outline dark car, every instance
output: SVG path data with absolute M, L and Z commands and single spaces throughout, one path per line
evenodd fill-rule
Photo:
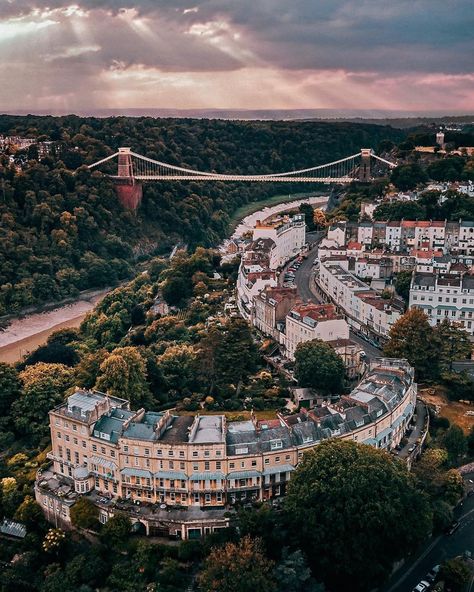
M 451 535 L 458 529 L 460 525 L 459 521 L 454 520 L 447 528 L 445 532 L 446 532 L 447 535 Z

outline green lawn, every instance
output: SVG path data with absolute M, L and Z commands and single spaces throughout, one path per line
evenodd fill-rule
M 231 234 L 243 218 L 265 207 L 293 201 L 307 197 L 318 195 L 324 195 L 328 192 L 320 191 L 312 191 L 314 192 L 286 194 L 273 195 L 259 201 L 248 203 L 235 210 L 231 217 L 229 227 Z

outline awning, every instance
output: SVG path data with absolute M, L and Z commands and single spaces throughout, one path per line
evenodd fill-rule
M 203 472 L 201 473 L 195 473 L 188 478 L 192 481 L 199 481 L 204 480 L 202 481 L 211 480 L 223 480 L 227 477 L 221 472 Z
M 375 436 L 376 440 L 380 442 L 382 440 L 386 437 L 390 436 L 393 430 L 392 426 L 389 426 L 389 427 L 383 430 Z
M 361 443 L 368 445 L 376 447 L 377 443 L 376 439 L 370 438 L 365 440 Z
M 284 464 L 283 465 L 277 466 L 268 467 L 263 471 L 263 475 L 269 475 L 294 471 L 295 469 L 292 465 Z
M 259 471 L 253 470 L 249 470 L 245 471 L 237 471 L 228 473 L 227 478 L 228 480 L 233 479 L 244 479 L 249 478 L 260 477 L 261 473 Z
M 167 471 L 160 471 L 155 473 L 155 478 L 173 479 L 178 480 L 187 480 L 188 476 L 183 472 Z
M 98 465 L 103 466 L 111 470 L 117 470 L 117 465 L 113 462 L 108 460 L 101 457 L 93 456 L 91 456 L 90 461 L 91 462 Z
M 137 468 L 125 468 L 121 470 L 121 474 L 127 476 L 131 476 L 148 478 L 152 478 L 153 474 L 149 471 Z
M 398 428 L 403 422 L 405 420 L 405 416 L 404 415 L 400 415 L 392 424 L 392 429 L 394 430 Z

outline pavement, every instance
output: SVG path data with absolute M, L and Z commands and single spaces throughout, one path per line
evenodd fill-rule
M 446 560 L 460 555 L 469 550 L 474 554 L 474 495 L 471 497 L 465 497 L 463 501 L 454 511 L 455 519 L 460 522 L 460 527 L 451 535 L 441 535 L 430 539 L 421 548 L 415 557 L 410 559 L 399 569 L 395 572 L 386 585 L 380 591 L 385 592 L 411 592 L 416 585 L 423 579 L 433 566 L 440 564 Z M 464 476 L 465 491 L 474 490 L 474 472 Z M 466 590 L 474 590 L 474 577 L 473 579 Z

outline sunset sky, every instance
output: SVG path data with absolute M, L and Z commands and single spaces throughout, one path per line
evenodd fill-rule
M 474 0 L 149 0 L 83 0 L 73 5 L 61 0 L 0 0 L 0 110 L 82 110 L 102 108 L 159 108 L 292 109 L 305 108 L 474 111 Z

